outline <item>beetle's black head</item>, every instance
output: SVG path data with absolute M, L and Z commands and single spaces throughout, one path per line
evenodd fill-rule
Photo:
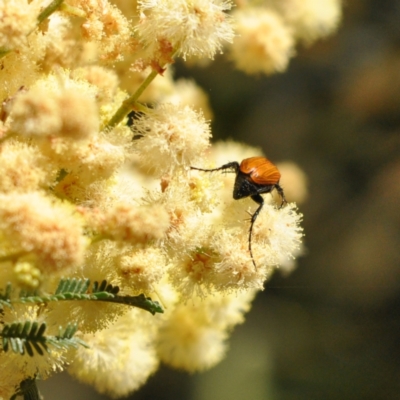
M 263 193 L 268 193 L 272 191 L 276 185 L 272 184 L 273 185 L 260 185 L 253 182 L 249 176 L 238 170 L 236 177 L 234 185 L 233 193 L 233 197 L 235 200 Z

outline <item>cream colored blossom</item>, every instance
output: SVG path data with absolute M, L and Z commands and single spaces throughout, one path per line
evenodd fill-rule
M 117 7 L 106 0 L 72 0 L 68 3 L 81 9 L 87 14 L 81 28 L 84 41 L 95 43 L 100 60 L 106 62 L 123 60 L 123 54 L 127 51 L 131 50 L 136 47 L 136 40 L 132 34 L 132 27 L 127 19 Z
M 244 221 L 245 209 L 243 204 L 235 209 L 228 208 L 221 217 L 221 221 L 228 221 L 224 230 L 220 224 L 215 226 L 199 223 L 196 229 L 190 230 L 187 224 L 179 228 L 188 234 L 188 240 L 182 240 L 183 248 L 175 247 L 178 251 L 178 255 L 173 259 L 169 272 L 171 282 L 183 298 L 190 298 L 195 294 L 203 298 L 212 293 L 238 291 L 248 289 L 255 289 L 262 290 L 264 283 L 272 273 L 275 268 L 281 265 L 285 268 L 293 257 L 298 254 L 303 234 L 299 224 L 302 217 L 297 211 L 293 203 L 279 210 L 273 205 L 265 204 L 253 227 L 252 244 L 253 260 L 249 250 L 249 222 Z M 179 230 L 170 233 L 171 243 L 178 243 Z
M 42 42 L 44 49 L 44 55 L 41 61 L 41 68 L 52 72 L 54 64 L 65 68 L 70 68 L 76 66 L 79 62 L 85 47 L 83 46 L 77 46 L 71 34 L 71 30 L 73 29 L 73 21 L 67 15 L 60 13 L 54 13 L 49 18 L 46 27 L 46 31 L 42 33 Z
M 54 186 L 54 194 L 58 197 L 70 201 L 75 204 L 87 207 L 96 207 L 106 202 L 107 204 L 109 201 L 109 192 L 113 182 L 112 178 L 96 180 L 91 182 L 83 179 L 80 176 L 70 173 Z
M 47 86 L 38 86 L 18 96 L 13 105 L 10 117 L 12 121 L 10 129 L 14 132 L 26 136 L 56 136 L 67 137 L 75 139 L 86 139 L 95 133 L 98 129 L 98 124 L 97 107 L 93 97 L 88 93 L 77 91 L 76 88 L 55 88 L 51 92 Z
M 141 19 L 136 29 L 141 39 L 146 46 L 152 46 L 156 40 L 160 43 L 167 42 L 184 57 L 189 56 L 196 56 L 213 58 L 216 53 L 221 51 L 224 42 L 232 42 L 233 34 L 230 18 L 225 12 L 231 8 L 231 2 L 227 0 L 195 0 L 191 1 L 183 0 L 139 0 L 138 2 Z
M 258 73 L 262 72 L 268 74 L 276 72 L 283 72 L 286 68 L 290 59 L 294 54 L 294 41 L 292 31 L 278 14 L 265 8 L 246 8 L 239 9 L 233 13 L 236 23 L 236 27 L 238 35 L 235 39 L 231 47 L 231 56 L 238 68 L 248 73 Z
M 167 233 L 168 243 L 175 250 L 180 248 L 180 253 L 185 252 L 189 252 L 200 246 L 210 236 L 209 225 L 205 222 L 204 217 L 196 207 L 195 204 L 186 197 L 187 194 L 183 190 L 179 201 L 179 187 L 173 188 L 166 193 L 166 195 L 161 197 L 161 201 L 166 201 L 166 208 L 170 216 L 171 226 Z
M 198 248 L 190 252 L 185 251 L 174 259 L 169 270 L 169 274 L 171 282 L 183 299 L 190 299 L 195 295 L 203 298 L 213 292 L 215 293 L 214 288 L 212 285 L 212 275 L 215 270 L 215 263 L 218 259 L 210 247 L 198 247 Z
M 251 303 L 256 295 L 257 291 L 255 290 L 245 290 L 237 293 L 230 293 L 218 294 L 215 296 L 210 296 L 206 302 L 206 306 L 210 315 L 210 321 L 221 329 L 231 330 L 234 326 L 245 322 L 245 313 L 249 312 L 251 308 Z
M 259 257 L 260 263 L 268 265 L 278 265 L 282 258 L 291 259 L 300 247 L 301 240 L 303 236 L 303 229 L 299 226 L 302 219 L 302 214 L 298 213 L 297 207 L 294 203 L 290 203 L 279 209 L 272 205 L 266 204 L 263 208 L 256 221 L 253 228 L 254 247 L 254 254 L 255 258 Z
M 154 345 L 155 321 L 148 321 L 148 317 L 142 310 L 132 309 L 110 327 L 94 334 L 85 334 L 82 339 L 89 344 L 89 348 L 79 348 L 77 355 L 68 372 L 81 381 L 92 385 L 101 393 L 107 394 L 113 398 L 119 398 L 128 394 L 141 386 L 156 369 L 159 362 L 157 358 Z
M 162 102 L 169 103 L 187 105 L 193 108 L 195 111 L 203 113 L 205 118 L 208 120 L 212 120 L 213 114 L 209 102 L 208 97 L 204 90 L 200 87 L 192 80 L 184 79 L 182 78 L 175 81 L 171 91 L 162 97 Z
M 282 188 L 284 188 L 286 198 L 289 202 L 293 201 L 299 204 L 304 203 L 307 199 L 309 194 L 308 191 L 308 180 L 306 175 L 304 171 L 295 163 L 288 161 L 276 163 L 281 175 L 280 184 Z
M 38 305 L 18 304 L 2 310 L 0 325 L 28 320 L 47 323 L 47 334 L 57 335 L 61 325 L 78 324 L 77 336 L 90 346 L 67 350 L 53 349 L 42 356 L 22 357 L 11 352 L 0 352 L 0 397 L 10 398 L 20 383 L 38 373 L 43 379 L 71 364 L 70 374 L 114 398 L 125 396 L 142 386 L 161 362 L 191 372 L 210 368 L 223 358 L 231 329 L 243 320 L 253 298 L 276 269 L 289 272 L 302 249 L 301 215 L 292 203 L 278 210 L 270 194 L 264 195 L 265 204 L 253 228 L 252 255 L 249 251 L 249 216 L 258 206 L 249 198 L 236 201 L 231 197 L 235 175 L 191 170 L 190 166 L 208 169 L 262 154 L 262 150 L 230 141 L 211 146 L 210 111 L 205 93 L 192 80 L 174 80 L 170 65 L 174 57 L 211 59 L 235 38 L 231 51 L 236 64 L 244 71 L 270 73 L 284 70 L 294 51 L 295 40 L 309 42 L 335 29 L 340 14 L 339 1 L 327 0 L 325 9 L 314 0 L 242 1 L 231 15 L 231 0 L 115 0 L 115 5 L 108 0 L 72 0 L 37 25 L 38 13 L 50 3 L 42 0 L 4 0 L 0 5 L 0 109 L 0 292 L 12 284 L 11 301 L 17 300 L 20 290 L 35 290 L 39 296 L 54 294 L 61 277 L 106 282 L 120 289 L 119 296 L 144 294 L 161 303 L 165 313 L 156 315 L 122 304 L 93 300 L 46 301 Z M 282 166 L 282 183 L 289 196 L 301 176 Z M 120 106 L 127 106 L 126 112 L 115 116 Z M 157 71 L 159 75 L 150 86 L 146 86 Z M 122 121 L 110 130 L 113 119 Z M 232 32 L 235 18 L 237 33 Z
M 2 67 L 0 71 L 0 77 L 3 83 L 0 86 L 0 97 L 3 101 L 14 97 L 16 93 L 35 84 L 37 80 L 43 77 L 42 72 L 39 65 L 44 53 L 44 44 L 41 42 L 40 37 L 35 30 L 28 38 L 29 46 L 25 46 L 23 51 L 12 51 L 1 59 Z
M 158 248 L 151 247 L 144 249 L 138 249 L 127 254 L 121 257 L 119 263 L 119 274 L 122 279 L 122 286 L 127 287 L 135 293 L 139 294 L 142 293 L 149 294 L 154 292 L 155 286 L 161 279 L 167 268 L 165 254 Z
M 217 202 L 210 202 L 207 209 L 200 204 L 205 200 L 201 194 L 199 199 L 193 198 L 193 192 L 197 192 L 200 189 L 191 187 L 186 190 L 178 181 L 172 180 L 167 188 L 158 201 L 165 203 L 170 215 L 171 222 L 171 226 L 167 233 L 165 244 L 170 248 L 171 260 L 169 271 L 170 279 L 173 285 L 184 298 L 190 298 L 193 293 L 202 295 L 204 290 L 207 290 L 207 274 L 209 270 L 208 266 L 212 263 L 207 252 L 207 247 L 212 236 L 212 228 L 211 223 L 203 212 L 210 212 Z M 209 182 L 206 175 L 204 178 Z
M 175 368 L 181 369 L 191 372 L 206 370 L 212 367 L 222 360 L 225 355 L 227 347 L 226 340 L 228 336 L 226 332 L 214 328 L 200 323 L 195 318 L 190 316 L 190 309 L 182 312 L 176 311 L 176 315 L 170 319 L 170 325 L 163 329 L 158 350 L 158 354 L 163 362 Z M 196 313 L 196 310 L 191 311 Z
M 202 212 L 207 213 L 214 211 L 216 207 L 220 204 L 220 200 L 215 194 L 222 186 L 222 181 L 214 178 L 215 176 L 206 175 L 202 172 L 193 170 L 191 174 L 189 183 L 190 191 L 190 200 L 194 202 L 198 206 Z
M 211 368 L 224 357 L 226 350 L 226 340 L 228 336 L 228 329 L 239 323 L 243 322 L 243 313 L 249 309 L 249 302 L 253 298 L 252 294 L 244 293 L 237 296 L 227 296 L 215 295 L 203 299 L 195 298 L 191 301 L 177 306 L 173 311 L 170 317 L 161 327 L 158 338 L 157 351 L 161 360 L 171 366 L 193 372 Z
M 51 159 L 55 165 L 69 172 L 68 180 L 74 179 L 78 181 L 84 186 L 97 180 L 102 180 L 107 179 L 114 175 L 123 164 L 125 160 L 125 155 L 124 146 L 114 144 L 100 136 L 95 136 L 81 143 L 75 141 L 69 138 L 52 138 L 38 142 L 38 145 L 44 154 Z
M 78 267 L 83 261 L 86 243 L 83 233 L 82 221 L 74 215 L 74 208 L 55 200 L 51 200 L 39 193 L 33 192 L 25 194 L 0 194 L 0 237 L 3 244 L 2 252 L 7 250 L 12 254 L 19 254 L 23 255 L 30 254 L 36 257 L 36 267 L 47 273 L 57 272 Z
M 298 252 L 303 234 L 300 224 L 302 220 L 302 214 L 298 212 L 297 206 L 292 202 L 280 208 L 271 199 L 271 204 L 268 204 L 268 200 L 269 194 L 263 196 L 265 202 L 253 226 L 252 239 L 252 250 L 255 262 L 257 266 L 265 266 L 270 267 L 280 265 L 282 260 L 291 258 L 293 254 L 298 254 Z M 242 249 L 248 248 L 248 242 L 250 222 L 247 216 L 253 214 L 258 206 L 256 203 L 249 198 L 238 201 L 233 201 L 223 210 L 223 214 L 221 218 L 225 221 L 227 227 L 232 230 L 224 232 L 220 242 L 218 239 L 214 243 L 219 246 L 221 252 L 227 256 L 227 260 L 235 256 L 233 249 L 235 246 Z M 226 263 L 229 269 L 236 263 L 233 260 Z M 237 264 L 246 266 L 245 258 Z
M 341 0 L 272 0 L 272 2 L 281 13 L 287 22 L 294 30 L 295 36 L 300 39 L 309 44 L 319 38 L 325 37 L 333 32 L 337 27 L 341 18 Z
M 116 74 L 113 70 L 98 66 L 94 65 L 76 69 L 72 73 L 72 77 L 79 80 L 83 80 L 88 82 L 92 85 L 99 89 L 96 96 L 96 101 L 101 105 L 107 105 L 111 101 L 112 103 L 114 97 L 118 91 L 118 86 L 119 82 L 118 78 Z
M 60 302 L 50 302 L 46 308 L 47 315 L 46 319 L 49 325 L 58 326 L 61 314 L 63 317 L 63 324 L 77 324 L 80 332 L 93 334 L 110 326 L 120 317 L 129 311 L 129 306 L 101 301 L 62 301 Z M 82 278 L 89 279 L 92 284 L 105 280 L 114 286 L 121 285 L 121 279 L 119 279 L 119 260 L 122 247 L 116 243 L 111 241 L 98 241 L 90 246 L 86 252 L 84 261 L 79 267 L 69 273 L 69 277 L 80 279 Z M 56 289 L 60 279 L 51 279 L 51 277 L 43 282 L 41 287 L 45 293 L 53 293 Z M 125 283 L 121 288 L 125 294 L 133 294 L 133 292 Z
M 27 40 L 27 35 L 35 28 L 37 21 L 36 17 L 38 10 L 37 3 L 34 2 L 30 5 L 28 1 L 24 0 L 3 0 L 0 4 L 0 47 L 7 49 L 11 49 L 26 44 Z
M 255 289 L 262 290 L 264 282 L 269 276 L 273 270 L 271 266 L 267 266 L 260 262 L 253 250 L 256 266 L 254 266 L 248 247 L 248 235 L 241 235 L 238 230 L 229 231 L 225 230 L 215 236 L 212 245 L 212 249 L 218 256 L 219 262 L 215 265 L 213 274 L 210 278 L 213 286 L 218 290 L 225 291 L 251 289 Z
M 14 388 L 19 386 L 22 380 L 39 375 L 45 379 L 56 372 L 60 372 L 71 360 L 74 354 L 73 350 L 55 346 L 48 344 L 48 351 L 43 351 L 43 355 L 39 355 L 33 348 L 34 356 L 32 357 L 15 353 L 11 349 L 7 353 L 2 351 L 0 357 L 0 373 L 2 378 L 0 386 L 0 393 L 4 390 L 3 386 Z M 46 321 L 45 314 L 40 312 L 40 307 L 28 305 L 17 305 L 12 308 L 6 307 L 2 310 L 2 321 L 1 325 L 24 321 L 36 321 L 40 324 Z M 50 335 L 55 336 L 59 334 L 59 326 L 52 327 L 46 326 L 45 335 Z
M 216 167 L 227 163 L 233 161 L 241 162 L 241 160 L 251 157 L 256 156 L 263 156 L 262 150 L 258 147 L 250 146 L 244 143 L 239 142 L 231 140 L 224 141 L 218 141 L 212 145 L 210 158 L 215 162 Z
M 63 325 L 72 324 L 77 324 L 79 331 L 85 334 L 93 334 L 106 328 L 113 325 L 117 319 L 130 310 L 125 305 L 95 301 L 61 301 L 63 302 L 50 303 L 46 309 L 47 312 L 46 321 L 50 326 L 56 326 L 60 324 L 60 316 L 62 316 Z M 91 275 L 87 268 L 85 271 L 85 276 L 89 276 Z M 91 282 L 95 282 L 97 280 L 92 278 Z M 53 292 L 56 288 L 52 288 Z M 47 286 L 46 283 L 42 284 Z
M 162 104 L 148 114 L 142 116 L 136 120 L 133 126 L 133 131 L 135 135 L 144 136 L 139 139 L 135 145 L 135 150 L 139 153 L 142 167 L 143 168 L 158 175 L 171 172 L 178 167 L 187 167 L 207 149 L 210 145 L 209 141 L 211 136 L 210 128 L 209 124 L 205 121 L 203 115 L 195 111 L 188 106 L 184 106 L 171 104 Z
M 56 169 L 50 164 L 48 159 L 41 154 L 36 146 L 11 140 L 4 143 L 0 148 L 0 192 L 21 192 L 33 191 L 46 186 L 50 186 L 53 182 L 56 176 Z
M 136 19 L 138 19 L 137 0 L 128 1 L 124 0 L 113 0 L 113 4 L 115 4 L 129 20 Z
M 119 202 L 112 205 L 104 211 L 96 210 L 81 211 L 85 214 L 87 212 L 90 226 L 100 235 L 106 238 L 118 241 L 124 241 L 135 244 L 145 244 L 153 240 L 161 239 L 170 225 L 170 218 L 164 207 L 160 205 L 155 205 L 147 207 L 144 206 L 140 207 L 134 204 L 126 202 Z

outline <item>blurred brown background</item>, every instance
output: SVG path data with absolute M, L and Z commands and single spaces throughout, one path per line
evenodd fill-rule
M 131 400 L 190 400 L 392 400 L 400 399 L 400 0 L 348 0 L 344 5 L 344 19 L 337 34 L 308 48 L 299 48 L 286 73 L 269 77 L 248 76 L 233 70 L 229 62 L 220 58 L 207 69 L 176 66 L 177 76 L 194 77 L 209 95 L 215 116 L 213 130 L 215 139 L 233 138 L 263 148 L 266 155 L 274 161 L 294 160 L 308 174 L 310 198 L 300 207 L 304 215 L 306 254 L 299 260 L 297 269 L 287 278 L 277 273 L 256 300 L 245 324 L 234 330 L 226 359 L 217 367 L 203 374 L 191 375 L 162 368 Z M 62 399 L 106 399 L 67 377 L 57 376 L 41 385 L 45 399 Z

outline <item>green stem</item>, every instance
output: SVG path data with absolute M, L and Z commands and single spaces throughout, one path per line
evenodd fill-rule
M 7 134 L 0 138 L 0 145 L 7 140 L 8 140 L 16 136 L 16 134 L 14 133 L 10 133 L 12 134 Z M 0 51 L 0 53 L 0 59 L 2 56 Z
M 53 0 L 39 15 L 37 19 L 39 24 L 41 23 L 47 18 L 60 7 L 64 0 Z
M 5 48 L 0 48 L 0 59 L 4 57 L 7 54 L 12 51 L 12 50 Z
M 138 102 L 137 101 L 134 105 L 134 109 L 137 111 L 139 111 L 145 113 L 149 113 L 151 110 L 152 109 Z
M 165 313 L 158 301 L 154 301 L 142 294 L 136 296 L 124 295 L 118 295 L 103 291 L 104 292 L 90 293 L 71 293 L 67 292 L 56 295 L 27 296 L 12 300 L 7 299 L 3 300 L 1 305 L 11 306 L 17 304 L 40 304 L 52 302 L 69 301 L 97 301 L 118 304 L 140 308 L 154 315 L 157 313 Z
M 106 235 L 99 234 L 94 236 L 90 239 L 90 244 L 94 244 L 104 240 L 111 240 L 111 237 L 110 237 Z
M 2 256 L 0 256 L 0 263 L 9 261 L 14 262 L 15 262 L 20 258 L 25 255 L 29 253 L 28 252 L 22 251 L 20 252 L 8 255 Z
M 158 74 L 157 70 L 153 70 L 142 83 L 135 93 L 124 101 L 120 107 L 109 121 L 104 128 L 106 132 L 111 130 L 117 125 L 135 108 L 145 111 L 142 107 L 137 101 L 143 92 L 155 78 Z M 172 63 L 174 58 L 178 52 L 179 46 L 177 46 L 171 54 L 170 61 Z M 168 64 L 167 63 L 164 67 Z
M 130 112 L 131 112 L 134 107 L 136 102 L 143 92 L 155 78 L 158 74 L 158 71 L 153 70 L 142 83 L 135 93 L 124 101 L 105 127 L 105 131 L 108 131 L 112 129 L 122 121 L 126 116 Z
M 62 3 L 59 8 L 59 10 L 64 12 L 70 15 L 78 17 L 85 18 L 87 15 L 83 10 L 65 3 Z

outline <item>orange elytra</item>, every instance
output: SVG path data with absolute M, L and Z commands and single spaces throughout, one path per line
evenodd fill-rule
M 206 169 L 191 167 L 191 169 L 210 172 L 224 170 L 229 170 L 236 173 L 236 176 L 233 191 L 233 197 L 235 200 L 247 197 L 251 197 L 259 206 L 253 214 L 252 213 L 248 239 L 249 245 L 249 250 L 253 264 L 257 268 L 253 257 L 251 243 L 253 226 L 264 204 L 264 200 L 261 194 L 269 193 L 274 189 L 276 189 L 281 198 L 281 207 L 287 202 L 282 188 L 279 184 L 281 174 L 275 165 L 265 157 L 252 157 L 243 160 L 240 164 L 237 162 L 230 162 L 214 169 Z

